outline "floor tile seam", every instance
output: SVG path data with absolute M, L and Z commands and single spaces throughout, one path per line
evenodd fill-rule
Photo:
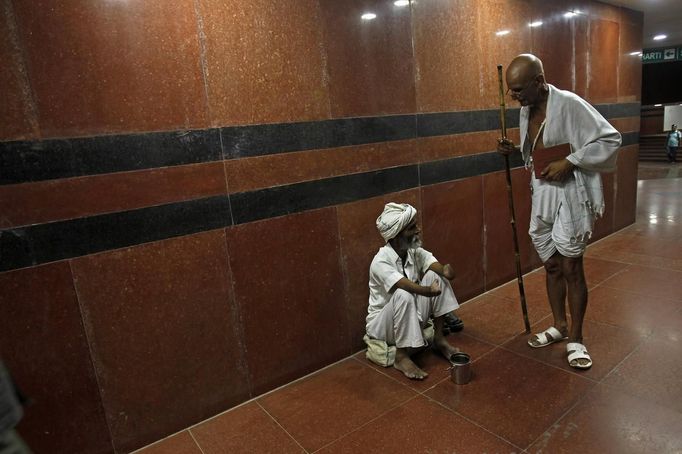
M 623 259 L 618 260 L 616 259 L 611 259 L 608 261 L 615 263 L 628 264 L 626 265 L 658 269 L 663 269 L 675 271 L 682 272 L 682 271 L 671 268 L 661 265 L 649 265 L 651 264 L 644 265 Z M 646 254 L 635 252 L 629 251 L 622 251 L 638 258 L 664 259 L 675 260 L 675 258 L 660 255 L 650 254 Z M 597 258 L 595 257 L 587 256 L 587 258 Z
M 384 416 L 388 413 L 400 407 L 405 405 L 411 401 L 422 396 L 418 393 L 414 393 L 416 394 L 403 401 L 390 407 L 376 416 L 370 419 L 356 428 L 349 431 L 341 435 L 332 441 L 320 447 L 313 451 L 310 451 L 311 454 L 318 452 L 323 449 L 334 444 L 365 427 Z
M 394 382 L 403 386 L 416 393 L 416 394 L 420 394 L 420 392 L 412 388 L 401 380 L 384 371 L 384 370 L 389 369 L 394 369 L 390 366 L 380 369 L 375 368 L 373 365 L 354 357 L 353 358 L 367 368 L 381 375 L 390 379 Z
M 567 370 L 561 367 L 545 361 L 539 359 L 531 356 L 526 356 L 516 351 L 510 349 L 504 346 L 500 346 L 499 348 L 522 358 L 523 359 L 529 359 L 535 362 L 552 368 L 585 380 L 594 384 L 598 384 L 599 380 L 589 377 L 582 375 L 584 373 L 580 372 L 571 370 Z
M 482 425 L 476 421 L 446 405 L 440 401 L 429 396 L 423 396 L 425 397 L 443 408 L 448 411 L 458 416 L 482 430 L 488 433 L 519 450 L 524 452 L 524 449 L 516 445 L 502 436 L 502 435 L 496 433 Z
M 639 296 L 643 298 L 647 298 L 646 294 L 634 291 L 613 286 L 610 286 L 606 284 L 602 284 L 603 288 L 612 290 L 616 290 L 628 293 L 634 296 Z M 657 297 L 668 300 L 671 302 L 679 303 L 682 302 L 682 298 L 676 299 L 673 297 L 666 296 L 664 297 Z M 652 298 L 649 295 L 648 298 Z M 682 275 L 679 277 L 682 278 Z
M 640 350 L 651 338 L 653 334 L 646 336 L 642 336 L 638 344 L 633 348 L 631 352 L 627 355 L 617 364 L 613 367 L 609 373 L 604 376 L 600 382 L 600 384 L 606 384 L 606 380 L 615 374 L 619 367 L 623 364 L 630 359 L 630 357 Z
M 645 402 L 652 403 L 658 407 L 664 408 L 668 410 L 672 411 L 678 414 L 682 417 L 682 410 L 670 406 L 665 402 L 658 401 L 645 396 L 636 394 L 629 389 L 619 387 L 619 386 L 606 383 L 600 383 L 599 386 L 609 389 L 610 391 L 622 394 L 632 399 Z
M 280 422 L 264 408 L 265 407 L 259 403 L 261 402 L 255 401 L 256 405 L 281 429 L 287 434 L 291 440 L 292 440 L 307 454 L 310 452 L 303 447 L 299 441 L 288 431 L 284 428 Z
M 541 433 L 537 438 L 530 443 L 526 449 L 530 449 L 534 444 L 538 442 L 547 431 L 553 427 L 558 424 L 563 420 L 580 404 L 587 399 L 589 394 L 601 384 L 595 381 L 588 391 L 581 394 L 573 405 L 572 405 L 561 415 L 552 423 L 548 427 L 548 428 Z
M 193 433 L 190 429 L 187 429 L 187 431 L 194 442 L 202 454 L 206 454 L 205 453 L 203 449 L 196 438 Z

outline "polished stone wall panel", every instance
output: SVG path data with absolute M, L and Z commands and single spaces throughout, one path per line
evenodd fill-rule
M 0 5 L 0 59 L 3 63 L 0 67 L 0 85 L 2 92 L 0 107 L 0 140 L 31 138 L 38 136 L 38 129 L 34 101 L 27 75 L 27 71 L 22 51 L 13 8 L 11 1 L 5 0 Z
M 619 43 L 620 27 L 618 23 L 607 20 L 597 19 L 591 19 L 589 26 L 589 58 L 587 99 L 592 103 L 615 102 L 618 97 L 618 67 L 620 50 Z
M 2 324 L 0 331 L 0 349 L 3 359 L 21 390 L 33 403 L 25 407 L 25 415 L 17 428 L 35 453 L 113 453 L 114 451 L 89 350 L 88 341 L 81 319 L 81 313 L 68 261 L 23 270 L 0 273 L 0 309 Z
M 479 39 L 477 35 L 478 27 L 478 2 L 474 0 L 458 0 L 454 1 L 421 1 L 412 3 L 412 30 L 414 45 L 416 81 L 417 112 L 433 112 L 470 110 L 480 108 L 483 87 L 481 86 L 479 71 L 471 69 L 481 67 L 481 57 L 478 49 Z M 490 103 L 484 105 L 491 107 Z
M 216 126 L 313 120 L 330 118 L 329 84 L 322 35 L 320 11 L 317 0 L 304 0 L 293 2 L 266 0 L 243 1 L 237 0 L 198 0 L 198 9 L 202 41 L 205 54 L 205 68 L 211 123 Z
M 161 168 L 149 170 L 54 180 L 48 180 L 31 183 L 8 185 L 0 185 L 0 228 L 6 228 L 31 225 L 134 209 L 174 202 L 227 194 L 224 169 L 221 162 Z
M 642 22 L 633 24 L 628 22 L 621 22 L 620 27 L 620 33 L 618 79 L 618 102 L 626 102 L 641 101 L 642 65 L 640 54 L 631 55 L 631 53 L 642 51 Z
M 410 6 L 396 6 L 393 1 L 379 0 L 319 0 L 324 30 L 324 41 L 328 65 L 331 114 L 333 118 L 366 115 L 405 113 L 415 112 L 416 106 L 414 63 L 411 34 Z M 377 16 L 372 20 L 362 20 L 361 15 L 372 12 Z
M 575 52 L 573 47 L 566 44 L 574 42 L 576 30 L 575 16 L 566 18 L 565 14 L 569 9 L 569 2 L 565 0 L 548 2 L 541 0 L 534 0 L 531 2 L 533 10 L 532 21 L 542 23 L 541 25 L 531 28 L 531 52 L 543 61 L 546 81 L 561 89 L 574 91 L 575 87 Z
M 419 156 L 416 150 L 415 140 L 405 140 L 403 141 L 387 142 L 338 148 L 287 153 L 229 160 L 224 162 L 230 193 L 250 191 L 275 186 L 375 170 L 419 163 Z
M 245 400 L 250 396 L 237 310 L 233 302 L 228 253 L 224 231 L 221 229 L 123 250 L 94 255 L 73 260 L 73 271 L 106 414 L 117 451 L 128 452 L 216 414 L 227 408 Z
M 620 149 L 618 159 L 618 168 L 615 177 L 616 190 L 615 207 L 614 229 L 619 230 L 635 222 L 636 212 L 637 184 L 637 175 L 639 148 L 639 144 L 634 144 Z
M 484 253 L 483 182 L 480 176 L 450 182 L 422 187 L 421 192 L 423 210 L 422 217 L 422 225 L 425 248 L 433 252 L 437 259 L 444 264 L 449 263 L 453 266 L 455 273 L 453 288 L 459 301 L 463 302 L 482 292 L 484 288 Z
M 124 131 L 145 131 L 208 127 L 206 95 L 204 90 L 193 0 L 182 0 L 169 4 L 157 2 L 90 2 L 82 0 L 71 0 L 57 3 L 46 0 L 38 0 L 30 2 L 14 2 L 18 25 L 26 52 L 31 85 L 35 95 L 42 137 L 60 137 Z
M 368 311 L 369 287 L 369 268 L 372 260 L 376 253 L 385 243 L 376 228 L 376 220 L 383 210 L 384 205 L 389 202 L 408 203 L 416 208 L 420 220 L 422 216 L 420 192 L 417 188 L 409 190 L 341 205 L 335 207 L 337 212 L 342 264 L 348 319 L 349 338 L 354 351 L 365 347 L 362 338 L 365 333 L 365 321 Z
M 347 315 L 345 305 L 336 212 L 333 207 L 241 225 L 227 229 L 228 244 L 235 296 L 240 312 L 252 395 L 258 395 L 351 354 Z

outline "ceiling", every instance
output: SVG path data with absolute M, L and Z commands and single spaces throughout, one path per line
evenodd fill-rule
M 643 49 L 671 46 L 682 45 L 682 2 L 679 0 L 601 0 L 606 3 L 644 12 L 643 43 Z M 667 39 L 659 41 L 655 41 L 651 38 L 658 34 L 663 34 L 667 35 Z

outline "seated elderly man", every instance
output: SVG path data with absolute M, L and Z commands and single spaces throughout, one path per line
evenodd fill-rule
M 433 347 L 448 359 L 459 350 L 448 344 L 443 332 L 445 316 L 460 306 L 448 280 L 454 279 L 454 271 L 449 264 L 443 265 L 428 251 L 421 247 L 420 229 L 416 218 L 417 210 L 408 204 L 388 203 L 375 223 L 386 244 L 378 252 L 371 263 L 369 275 L 369 304 L 366 325 L 367 334 L 370 338 L 380 340 L 396 347 L 394 366 L 410 379 L 423 380 L 428 374 L 417 366 L 409 357 L 428 346 L 421 330 L 434 318 L 434 332 Z

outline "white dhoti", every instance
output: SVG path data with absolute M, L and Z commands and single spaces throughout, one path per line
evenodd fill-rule
M 419 285 L 429 286 L 436 280 L 440 282 L 441 294 L 437 296 L 431 297 L 416 295 L 400 289 L 395 290 L 391 298 L 375 317 L 367 323 L 367 334 L 372 338 L 382 340 L 389 344 L 401 348 L 412 347 L 416 348 L 425 346 L 426 342 L 422 334 L 422 330 L 426 325 L 431 317 L 435 318 L 446 314 L 458 308 L 459 305 L 449 281 L 443 278 L 433 271 L 427 271 Z
M 543 262 L 547 261 L 558 251 L 562 256 L 574 258 L 582 256 L 585 251 L 587 242 L 591 235 L 595 216 L 580 203 L 575 176 L 571 176 L 566 181 L 559 183 L 536 179 L 533 175 L 532 180 L 532 205 L 529 234 L 537 252 Z

